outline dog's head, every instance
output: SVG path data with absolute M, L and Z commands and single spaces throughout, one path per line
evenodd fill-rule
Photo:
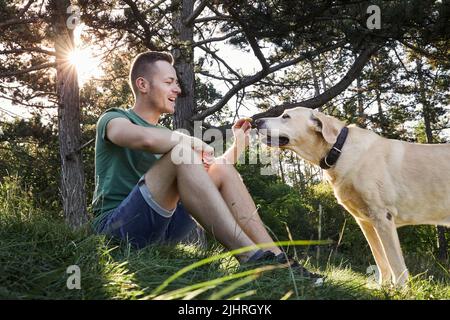
M 340 131 L 345 124 L 335 118 L 326 115 L 320 112 L 305 108 L 299 107 L 297 108 L 285 110 L 281 116 L 273 118 L 263 118 L 255 121 L 255 125 L 262 138 L 263 143 L 271 146 L 293 150 L 306 160 L 316 163 L 320 160 L 336 141 Z

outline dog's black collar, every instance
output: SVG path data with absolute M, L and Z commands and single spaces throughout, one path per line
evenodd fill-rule
M 331 149 L 326 157 L 321 159 L 320 162 L 320 167 L 325 170 L 329 169 L 334 165 L 335 165 L 341 154 L 341 151 L 344 144 L 346 140 L 348 133 L 348 128 L 344 127 L 339 134 L 336 142 Z

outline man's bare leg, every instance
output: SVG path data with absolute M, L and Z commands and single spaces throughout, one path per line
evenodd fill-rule
M 221 243 L 228 249 L 231 250 L 255 244 L 236 222 L 234 217 L 209 175 L 201 164 L 183 164 L 175 165 L 171 158 L 172 150 L 155 163 L 152 167 L 145 175 L 145 182 L 156 202 L 165 209 L 170 210 L 175 208 L 180 197 L 184 205 L 197 221 Z M 257 251 L 256 249 L 237 256 L 240 261 L 244 261 Z M 197 158 L 197 163 L 201 163 L 199 158 Z M 187 153 L 192 151 L 186 148 Z
M 256 244 L 273 242 L 258 213 L 254 202 L 234 165 L 228 164 L 214 164 L 209 168 L 208 172 L 214 183 L 218 188 L 222 196 L 236 220 L 242 229 L 252 240 Z M 266 248 L 277 254 L 282 252 L 277 246 Z

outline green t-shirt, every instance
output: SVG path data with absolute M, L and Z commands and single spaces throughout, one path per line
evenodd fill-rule
M 94 225 L 100 221 L 105 215 L 109 211 L 117 207 L 128 195 L 139 180 L 161 156 L 140 150 L 134 150 L 118 146 L 107 139 L 106 134 L 106 128 L 109 121 L 115 118 L 125 118 L 130 120 L 134 124 L 146 127 L 155 127 L 164 128 L 161 126 L 156 126 L 149 123 L 140 117 L 130 109 L 110 108 L 99 119 L 97 123 L 95 149 L 95 187 L 92 204 L 95 217 L 94 221 Z

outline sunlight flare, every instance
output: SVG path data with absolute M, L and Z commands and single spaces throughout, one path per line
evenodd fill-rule
M 76 48 L 68 54 L 68 59 L 71 65 L 72 65 L 76 68 L 78 76 L 78 82 L 81 88 L 89 79 L 96 78 L 101 77 L 102 73 L 100 66 L 101 64 L 101 58 L 97 55 L 95 53 L 92 47 L 86 44 L 85 45 L 81 39 L 81 34 L 84 29 L 84 25 L 81 25 L 75 29 L 74 35 Z

